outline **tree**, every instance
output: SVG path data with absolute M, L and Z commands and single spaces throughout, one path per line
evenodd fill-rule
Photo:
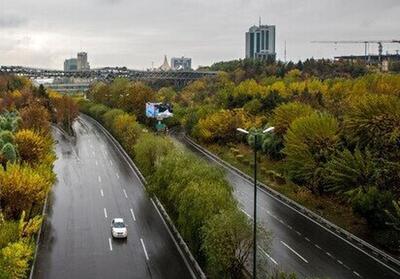
M 218 278 L 242 278 L 251 252 L 253 248 L 253 236 L 251 222 L 242 212 L 235 208 L 228 210 L 224 210 L 207 220 L 203 228 L 203 241 L 202 248 L 207 257 L 208 268 L 211 274 Z M 264 251 L 268 251 L 271 239 L 270 234 L 260 228 L 258 230 L 258 244 Z
M 125 113 L 123 110 L 119 109 L 112 109 L 106 112 L 106 113 L 102 115 L 102 120 L 104 124 L 108 129 L 112 129 L 113 125 L 114 122 L 117 117 L 124 114 Z
M 283 104 L 276 108 L 273 112 L 271 120 L 271 126 L 275 127 L 274 133 L 282 137 L 286 134 L 287 129 L 289 128 L 293 121 L 299 118 L 311 115 L 315 111 L 312 107 L 308 105 L 296 102 L 289 103 Z
M 112 130 L 114 134 L 121 142 L 124 147 L 130 155 L 134 156 L 134 146 L 139 138 L 142 132 L 142 128 L 136 120 L 135 116 L 125 113 L 117 116 L 114 120 L 112 124 Z
M 50 132 L 50 115 L 48 111 L 45 107 L 38 103 L 35 102 L 21 109 L 20 113 L 22 120 L 22 128 L 27 129 L 32 129 L 36 131 L 47 134 Z
M 28 213 L 34 205 L 42 203 L 53 181 L 50 181 L 29 166 L 25 165 L 12 164 L 8 164 L 6 170 L 0 166 L 0 184 L 2 187 L 0 194 L 1 203 L 5 213 L 12 217 L 17 217 L 24 210 L 28 210 Z
M 367 95 L 358 98 L 350 108 L 344 119 L 345 134 L 351 143 L 357 145 L 361 148 L 370 147 L 371 150 L 375 150 L 380 154 L 390 157 L 400 158 L 400 154 L 398 146 L 400 139 L 400 99 L 394 96 L 380 95 Z
M 19 131 L 15 135 L 15 143 L 17 147 L 21 160 L 30 164 L 36 164 L 40 162 L 50 151 L 51 145 L 50 139 L 44 137 L 36 133 L 32 130 L 24 129 Z
M 50 98 L 53 107 L 55 122 L 60 125 L 68 132 L 71 133 L 72 131 L 72 125 L 74 121 L 78 116 L 79 112 L 77 105 L 71 97 L 63 95 L 61 96 L 52 94 Z
M 284 138 L 285 146 L 283 151 L 287 158 L 287 171 L 291 179 L 300 184 L 308 188 L 315 194 L 322 194 L 326 183 L 325 177 L 326 173 L 326 163 L 329 161 L 339 142 L 339 125 L 336 119 L 330 115 L 315 113 L 308 116 L 299 118 L 292 123 Z

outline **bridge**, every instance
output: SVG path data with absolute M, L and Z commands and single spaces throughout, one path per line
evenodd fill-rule
M 97 80 L 110 81 L 118 77 L 121 77 L 136 81 L 147 81 L 151 82 L 160 81 L 170 81 L 177 85 L 183 85 L 189 82 L 206 77 L 216 76 L 216 72 L 206 71 L 150 71 L 132 70 L 125 67 L 107 67 L 82 71 L 69 71 L 46 69 L 34 68 L 19 66 L 0 66 L 0 74 L 12 74 L 22 76 L 24 76 L 35 79 L 44 78 L 84 78 L 92 81 Z

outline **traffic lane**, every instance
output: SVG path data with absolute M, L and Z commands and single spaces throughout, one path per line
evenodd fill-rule
M 48 217 L 44 227 L 43 236 L 39 246 L 38 257 L 35 268 L 35 278 L 69 278 L 73 277 L 78 278 L 84 274 L 87 278 L 97 278 L 101 274 L 97 272 L 100 262 L 92 256 L 101 253 L 101 239 L 95 237 L 101 229 L 98 224 L 102 224 L 96 216 L 94 204 L 94 198 L 87 186 L 86 175 L 80 171 L 81 167 L 80 162 L 68 140 L 63 137 L 60 133 L 56 132 L 53 137 L 59 142 L 56 146 L 56 154 L 58 158 L 54 168 L 58 176 L 56 185 L 53 188 L 47 213 Z
M 151 278 L 152 276 L 148 270 L 145 256 L 141 246 L 140 238 L 137 227 L 129 219 L 129 208 L 124 204 L 122 199 L 123 193 L 119 191 L 118 182 L 115 177 L 115 173 L 119 170 L 116 168 L 110 167 L 104 159 L 101 150 L 101 145 L 95 136 L 87 138 L 87 142 L 82 142 L 82 147 L 89 145 L 89 149 L 80 151 L 85 153 L 85 163 L 93 165 L 93 161 L 98 163 L 94 165 L 96 169 L 95 174 L 91 179 L 97 183 L 97 187 L 93 190 L 93 194 L 99 198 L 98 213 L 102 218 L 103 227 L 102 230 L 105 233 L 103 239 L 103 244 L 104 249 L 109 251 L 107 259 L 111 268 L 107 273 L 107 277 L 117 276 L 119 278 Z M 122 239 L 113 239 L 111 235 L 111 220 L 118 217 L 123 218 L 128 226 L 128 237 L 126 240 Z
M 95 135 L 100 144 L 97 149 L 104 148 L 103 153 L 105 162 L 111 170 L 118 167 L 118 176 L 112 172 L 108 175 L 115 178 L 115 184 L 118 185 L 116 195 L 123 199 L 117 198 L 118 204 L 123 204 L 128 203 L 127 207 L 133 209 L 138 227 L 141 232 L 143 242 L 149 258 L 148 265 L 151 272 L 152 276 L 160 276 L 160 278 L 192 278 L 190 273 L 186 266 L 184 261 L 178 250 L 156 208 L 147 196 L 145 190 L 137 176 L 132 170 L 123 156 L 116 148 L 109 138 L 105 136 L 101 130 L 84 117 L 80 119 Z M 117 193 L 121 193 L 121 196 Z
M 352 278 L 356 277 L 373 278 L 378 278 L 383 275 L 386 278 L 397 278 L 396 274 L 367 255 L 352 246 L 343 240 L 329 232 L 325 229 L 299 213 L 293 215 L 293 210 L 265 193 L 259 190 L 258 201 L 258 210 L 261 214 L 260 218 L 266 218 L 272 214 L 279 219 L 284 221 L 296 234 L 301 233 L 301 238 L 292 240 L 295 243 L 300 243 L 304 244 L 308 242 L 314 245 L 314 249 L 310 248 L 304 251 L 304 253 L 312 252 L 311 257 L 319 260 L 321 252 L 325 255 L 325 262 L 323 270 L 328 271 L 334 266 L 333 273 L 329 273 L 321 274 L 335 278 Z M 253 186 L 248 181 L 232 172 L 228 172 L 228 176 L 230 181 L 237 191 L 241 193 L 238 197 L 241 201 L 251 207 L 253 203 Z
M 264 201 L 270 208 L 271 212 L 285 220 L 289 219 L 292 227 L 296 228 L 304 234 L 305 238 L 310 239 L 307 235 L 312 231 L 312 235 L 316 235 L 313 241 L 317 242 L 318 247 L 326 246 L 328 242 L 330 248 L 332 245 L 332 250 L 324 249 L 324 252 L 327 252 L 331 255 L 335 255 L 333 260 L 330 256 L 325 266 L 333 265 L 338 267 L 342 273 L 344 269 L 348 270 L 347 277 L 336 277 L 336 275 L 332 278 L 356 278 L 360 276 L 360 271 L 365 274 L 365 278 L 379 278 L 382 274 L 388 278 L 397 278 L 396 274 L 370 257 L 334 235 L 312 221 L 284 205 L 260 190 L 258 190 L 259 195 Z M 226 170 L 228 180 L 235 189 L 235 193 L 239 192 L 249 197 L 245 202 L 252 206 L 253 202 L 253 187 L 251 183 L 231 170 Z M 215 164 L 217 163 L 189 145 L 188 148 L 203 158 Z M 268 228 L 274 232 L 276 228 Z M 317 253 L 318 248 L 313 250 Z M 327 277 L 332 275 L 325 274 Z M 249 212 L 253 212 L 252 208 Z

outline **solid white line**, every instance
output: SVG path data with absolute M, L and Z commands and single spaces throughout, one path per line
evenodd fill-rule
M 101 176 L 98 176 L 98 182 L 101 183 Z
M 123 189 L 124 194 L 127 199 L 128 197 L 125 189 Z
M 98 164 L 98 161 L 96 159 L 95 163 L 97 167 Z
M 119 174 L 117 172 L 116 175 L 117 179 L 119 179 Z
M 280 242 L 295 254 L 301 259 L 305 262 L 308 263 L 308 261 L 298 253 L 292 248 L 287 244 L 285 242 L 281 241 Z
M 246 211 L 240 208 L 240 209 L 249 219 L 253 219 Z
M 104 208 L 104 213 L 106 219 L 107 217 L 107 213 L 106 208 Z
M 130 209 L 131 214 L 134 221 L 136 221 L 135 215 L 134 214 L 133 209 Z
M 279 264 L 275 261 L 277 260 L 275 260 L 267 253 L 259 246 L 258 247 L 261 251 L 263 253 L 276 265 L 277 265 Z
M 101 196 L 104 197 L 103 189 L 100 189 Z
M 149 261 L 149 259 L 146 248 L 144 242 L 142 238 L 140 238 L 141 243 L 145 254 L 146 260 Z
M 112 246 L 112 242 L 110 237 L 108 240 L 109 240 L 109 248 L 111 252 L 113 250 Z

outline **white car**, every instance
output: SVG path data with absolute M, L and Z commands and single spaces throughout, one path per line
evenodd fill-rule
M 111 223 L 111 233 L 114 238 L 127 238 L 127 227 L 125 224 L 123 219 L 121 218 L 114 218 Z

